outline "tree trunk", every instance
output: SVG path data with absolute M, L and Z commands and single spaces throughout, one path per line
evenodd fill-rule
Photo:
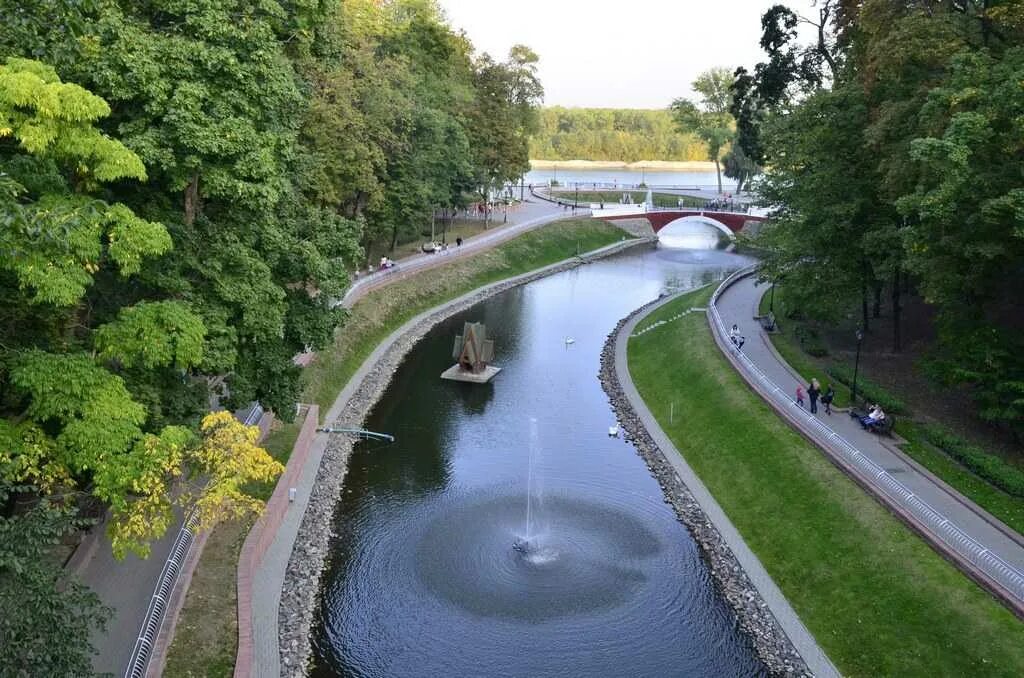
M 396 222 L 393 227 L 392 230 L 391 244 L 390 245 L 389 252 L 393 253 L 395 250 L 399 233 L 398 223 Z
M 184 216 L 185 224 L 191 226 L 194 222 L 201 209 L 199 192 L 198 188 L 199 184 L 199 174 L 194 174 L 186 187 L 184 195 Z
M 881 315 L 881 309 L 883 286 L 881 282 L 877 281 L 874 284 L 874 297 L 872 311 L 872 316 L 878 319 Z
M 718 194 L 722 194 L 722 183 L 720 163 L 718 158 L 716 156 L 715 161 L 717 179 Z
M 893 270 L 892 294 L 893 334 L 893 348 L 895 352 L 900 352 L 902 348 L 901 323 L 901 272 L 900 267 L 897 263 Z

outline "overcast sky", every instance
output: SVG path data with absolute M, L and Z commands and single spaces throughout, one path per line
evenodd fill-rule
M 454 28 L 464 30 L 477 49 L 503 59 L 512 45 L 522 42 L 540 55 L 539 72 L 546 92 L 545 105 L 639 108 L 665 108 L 675 97 L 691 95 L 690 84 L 699 73 L 712 67 L 751 66 L 764 58 L 759 46 L 761 15 L 767 8 L 785 0 L 439 0 Z M 812 0 L 793 0 L 785 4 L 807 16 L 813 16 Z

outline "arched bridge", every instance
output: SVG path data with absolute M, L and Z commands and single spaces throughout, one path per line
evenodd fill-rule
M 647 219 L 656 233 L 676 221 L 701 222 L 717 228 L 730 237 L 743 230 L 746 225 L 751 222 L 759 223 L 765 221 L 766 217 L 752 215 L 748 213 L 691 209 L 644 209 L 643 205 L 627 207 L 616 205 L 603 210 L 593 210 L 594 218 L 610 221 L 624 219 L 642 218 Z

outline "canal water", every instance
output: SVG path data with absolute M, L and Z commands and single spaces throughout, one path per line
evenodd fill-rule
M 395 434 L 395 444 L 361 443 L 352 456 L 335 520 L 336 530 L 313 635 L 317 676 L 757 676 L 765 671 L 712 582 L 694 541 L 663 500 L 660 489 L 631 445 L 607 434 L 615 419 L 597 377 L 603 342 L 618 320 L 663 291 L 690 288 L 720 279 L 750 260 L 724 251 L 651 248 L 596 262 L 504 292 L 437 326 L 411 351 L 366 423 L 369 429 Z M 481 386 L 440 381 L 439 374 L 452 364 L 452 341 L 465 321 L 483 321 L 495 343 L 495 364 L 503 369 L 493 383 Z

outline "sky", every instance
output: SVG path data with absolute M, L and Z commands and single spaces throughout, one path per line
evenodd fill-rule
M 781 0 L 514 0 L 439 0 L 454 28 L 465 31 L 477 50 L 503 59 L 512 45 L 522 42 L 540 55 L 539 74 L 545 89 L 545 104 L 573 107 L 665 108 L 677 97 L 692 95 L 690 84 L 700 72 L 715 67 L 752 66 L 765 57 L 759 46 L 761 13 Z M 792 0 L 786 4 L 803 16 L 815 16 L 811 0 Z

